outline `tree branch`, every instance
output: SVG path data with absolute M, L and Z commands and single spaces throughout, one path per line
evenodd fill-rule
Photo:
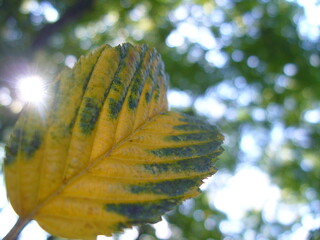
M 32 52 L 41 48 L 45 46 L 47 43 L 50 37 L 57 32 L 59 32 L 65 25 L 74 21 L 81 17 L 84 12 L 89 10 L 93 7 L 94 0 L 77 0 L 74 5 L 67 9 L 60 19 L 56 22 L 49 24 L 46 25 L 40 30 L 32 43 L 31 48 Z

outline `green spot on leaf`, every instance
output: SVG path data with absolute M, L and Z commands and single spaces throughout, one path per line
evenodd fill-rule
M 9 143 L 6 147 L 6 155 L 5 160 L 4 160 L 6 164 L 10 164 L 14 162 L 18 155 L 19 151 L 26 156 L 26 159 L 31 159 L 34 153 L 38 150 L 41 145 L 42 141 L 42 132 L 35 130 L 30 137 L 27 137 L 25 132 L 21 128 L 17 128 L 13 133 Z
M 177 142 L 192 141 L 205 141 L 214 140 L 216 137 L 218 133 L 218 131 L 214 132 L 206 132 L 194 133 L 184 134 L 169 136 L 165 137 L 166 140 Z
M 216 127 L 208 124 L 184 124 L 175 126 L 174 125 L 174 129 L 188 131 L 216 131 Z
M 160 220 L 160 216 L 166 212 L 170 210 L 176 206 L 180 200 L 178 199 L 169 199 L 171 200 L 164 199 L 166 200 L 161 200 L 150 202 L 128 203 L 113 204 L 109 204 L 105 205 L 105 209 L 108 211 L 117 213 L 126 217 L 133 221 L 131 223 L 149 222 L 153 223 Z
M 151 99 L 151 95 L 150 92 L 146 92 L 145 95 L 145 99 L 147 103 L 149 103 Z
M 149 193 L 165 195 L 172 197 L 180 196 L 184 194 L 195 186 L 199 187 L 198 186 L 199 182 L 199 178 L 194 178 L 196 179 L 181 179 L 169 180 L 153 183 L 148 183 L 136 185 L 131 185 L 130 188 L 131 192 L 137 194 L 145 193 Z
M 28 142 L 28 139 L 24 140 L 26 141 L 22 146 L 22 152 L 24 152 L 26 154 L 27 158 L 31 158 L 36 150 L 41 146 L 42 140 L 42 136 L 41 132 L 36 130 L 30 140 Z
M 10 141 L 10 144 L 6 145 L 5 150 L 6 148 L 6 156 L 4 160 L 5 164 L 10 164 L 14 162 L 18 154 L 19 148 L 19 144 L 21 140 L 23 134 L 23 130 L 20 128 L 18 128 L 13 131 Z
M 160 174 L 166 172 L 172 172 L 176 173 L 183 172 L 195 172 L 200 173 L 213 171 L 214 167 L 214 164 L 216 160 L 216 157 L 222 153 L 220 152 L 216 152 L 218 153 L 209 154 L 208 156 L 204 156 L 202 157 L 185 159 L 173 162 L 168 163 L 148 164 L 143 165 L 146 170 L 154 174 Z
M 95 99 L 91 98 L 85 98 L 84 101 L 85 101 L 84 105 L 84 109 L 79 113 L 80 115 L 80 125 L 81 131 L 85 134 L 90 134 L 91 132 L 94 128 L 97 121 L 99 117 L 100 112 L 101 104 L 97 103 L 97 102 Z
M 223 141 L 212 141 L 205 143 L 196 145 L 192 145 L 179 147 L 172 147 L 162 148 L 154 150 L 150 150 L 151 153 L 159 157 L 190 157 L 202 155 L 207 155 L 211 153 L 212 153 L 218 149 L 222 142 Z

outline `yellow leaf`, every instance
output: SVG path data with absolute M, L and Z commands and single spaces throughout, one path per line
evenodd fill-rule
M 8 197 L 14 209 L 22 219 L 35 219 L 45 230 L 54 235 L 69 238 L 91 238 L 97 235 L 108 235 L 136 224 L 155 222 L 160 220 L 160 216 L 188 198 L 197 196 L 203 179 L 215 173 L 214 163 L 222 151 L 221 144 L 224 138 L 215 127 L 197 119 L 183 114 L 168 111 L 166 95 L 167 81 L 160 55 L 153 49 L 142 46 L 134 47 L 128 43 L 117 47 L 102 46 L 87 56 L 80 59 L 73 69 L 66 69 L 57 78 L 50 91 L 51 98 L 44 110 L 28 104 L 21 114 L 6 148 L 6 156 L 4 168 Z

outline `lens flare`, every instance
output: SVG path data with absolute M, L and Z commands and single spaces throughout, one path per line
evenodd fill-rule
M 38 104 L 43 102 L 45 98 L 45 92 L 46 92 L 45 88 L 44 81 L 40 76 L 35 75 L 33 76 L 28 76 L 20 78 L 17 83 L 17 86 L 20 100 L 24 102 L 28 102 Z

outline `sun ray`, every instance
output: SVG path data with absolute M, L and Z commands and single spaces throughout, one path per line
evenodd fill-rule
M 17 85 L 19 99 L 23 102 L 28 103 L 40 104 L 44 102 L 46 95 L 46 90 L 43 78 L 37 75 L 31 75 L 33 76 L 28 76 L 22 77 L 18 80 Z

